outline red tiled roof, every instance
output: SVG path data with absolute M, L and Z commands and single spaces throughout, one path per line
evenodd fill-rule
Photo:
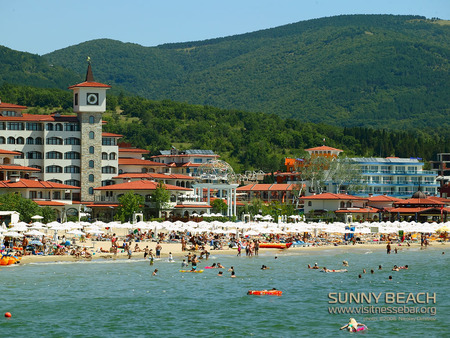
M 173 179 L 190 180 L 194 180 L 194 178 L 190 176 L 186 175 L 178 174 L 171 174 L 151 173 L 125 173 L 119 175 L 115 177 L 113 177 L 113 179 L 128 178 L 132 178 L 153 179 Z
M 89 207 L 117 207 L 120 205 L 118 204 L 93 204 L 89 205 Z
M 0 149 L 0 154 L 9 155 L 21 155 L 21 153 L 19 152 L 6 150 Z
M 403 200 L 396 202 L 394 202 L 394 206 L 416 205 L 434 205 L 439 206 L 445 204 L 442 202 L 438 202 L 438 201 L 427 198 L 410 198 L 412 199 Z
M 356 208 L 344 209 L 340 209 L 335 211 L 335 213 L 378 213 L 379 211 L 379 209 L 371 207 L 362 208 L 358 208 L 354 207 Z
M 293 189 L 295 185 L 293 184 L 249 184 L 243 187 L 239 187 L 235 190 L 240 191 L 288 191 L 293 190 Z
M 10 170 L 17 171 L 35 171 L 40 172 L 41 170 L 37 168 L 28 167 L 24 166 L 16 165 L 0 165 L 0 170 L 4 170 L 6 171 Z
M 391 213 L 418 213 L 422 212 L 435 210 L 435 211 L 440 213 L 442 209 L 438 206 L 435 207 L 402 207 L 390 208 L 388 211 Z M 450 212 L 450 208 L 443 208 L 444 211 L 449 212 Z
M 110 190 L 108 191 L 115 190 L 156 190 L 158 183 L 153 181 L 145 180 L 138 181 L 134 181 L 105 186 L 94 188 L 94 190 Z M 192 191 L 192 189 L 180 187 L 172 185 L 166 184 L 166 189 L 170 191 L 171 190 L 188 191 Z
M 193 208 L 197 209 L 202 208 L 213 208 L 209 205 L 177 205 L 173 208 Z
M 220 157 L 219 155 L 215 154 L 184 154 L 172 155 L 169 154 L 165 155 L 156 155 L 152 156 L 152 158 L 169 157 Z
M 54 201 L 52 201 L 34 200 L 34 202 L 41 206 L 64 206 L 67 204 L 63 203 Z
M 123 137 L 123 135 L 111 133 L 106 132 L 102 132 L 102 137 Z
M 268 189 L 271 191 L 289 191 L 294 189 L 293 184 L 274 184 Z
M 149 151 L 144 149 L 134 148 L 119 148 L 119 153 L 122 152 L 134 153 L 147 154 L 151 152 Z
M 351 195 L 344 194 L 324 193 L 318 195 L 304 196 L 299 199 L 306 200 L 367 200 L 367 198 L 362 198 Z
M 386 195 L 380 195 L 376 196 L 368 197 L 369 202 L 393 202 L 402 201 L 402 199 L 401 199 Z
M 320 147 L 308 148 L 310 149 L 305 149 L 305 151 L 338 151 L 342 152 L 343 150 L 338 149 L 326 146 L 318 146 Z
M 63 184 L 54 182 L 46 181 L 39 181 L 27 179 L 21 179 L 17 182 L 5 181 L 0 181 L 0 188 L 25 188 L 48 189 L 80 189 L 79 187 Z
M 149 166 L 166 166 L 165 164 L 148 160 L 137 159 L 129 158 L 120 158 L 119 156 L 119 165 L 130 165 Z
M 19 105 L 9 103 L 1 102 L 0 103 L 0 109 L 25 109 L 28 107 Z
M 104 84 L 96 82 L 84 81 L 86 82 L 84 82 L 68 87 L 68 89 L 71 89 L 79 87 L 88 87 L 105 88 L 111 88 L 111 86 L 109 85 Z

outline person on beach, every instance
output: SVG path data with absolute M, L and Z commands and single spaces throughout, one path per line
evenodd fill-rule
M 256 257 L 259 253 L 259 249 L 260 245 L 259 242 L 260 244 L 259 240 L 255 240 L 254 245 L 254 253 Z
M 161 247 L 160 242 L 157 242 L 157 245 L 155 249 L 156 251 L 156 258 L 160 258 L 161 251 L 162 249 L 162 245 Z
M 154 276 L 156 276 L 158 272 L 158 269 L 155 269 L 152 274 Z
M 132 254 L 132 250 L 130 245 L 127 245 L 127 249 L 128 259 L 131 259 Z
M 398 252 L 397 248 L 394 248 L 394 253 L 397 254 Z
M 241 251 L 242 249 L 241 244 L 242 243 L 238 242 L 237 247 L 237 253 L 238 251 L 237 256 L 241 256 Z
M 169 257 L 168 261 L 170 262 L 174 262 L 174 260 L 171 252 L 169 252 Z
M 154 255 L 152 249 L 150 249 L 149 254 L 150 265 L 153 265 L 154 263 Z
M 389 241 L 386 247 L 387 253 L 388 254 L 392 253 L 391 252 L 391 246 Z
M 192 257 L 191 253 L 189 252 L 187 256 L 186 255 L 187 259 L 188 264 L 191 263 Z
M 186 260 L 183 259 L 181 266 L 183 268 L 188 266 L 188 262 L 187 264 Z
M 146 259 L 146 258 L 149 253 L 149 249 L 147 245 L 146 248 L 144 250 L 144 259 Z
M 192 267 L 192 271 L 196 271 L 197 267 L 198 260 L 196 255 L 195 254 L 192 258 L 191 263 Z

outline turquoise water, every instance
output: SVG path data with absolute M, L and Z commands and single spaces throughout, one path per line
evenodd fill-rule
M 223 277 L 217 277 L 218 270 L 206 270 L 200 274 L 178 272 L 181 264 L 159 260 L 152 266 L 145 260 L 130 260 L 54 263 L 19 265 L 0 268 L 1 303 L 0 313 L 11 312 L 12 318 L 0 318 L 1 337 L 25 336 L 40 337 L 122 337 L 167 336 L 235 337 L 240 336 L 272 337 L 323 336 L 348 335 L 347 331 L 339 331 L 339 327 L 345 325 L 352 316 L 370 328 L 361 334 L 384 337 L 392 335 L 415 336 L 425 333 L 429 336 L 444 336 L 450 334 L 449 264 L 450 251 L 443 256 L 441 247 L 424 249 L 405 249 L 396 254 L 386 255 L 385 250 L 357 249 L 348 250 L 331 248 L 320 251 L 302 253 L 291 251 L 266 253 L 257 257 L 211 256 L 209 261 L 200 263 L 199 267 L 219 262 L 227 267 L 234 266 L 237 278 L 230 278 L 230 273 L 225 271 Z M 436 292 L 436 304 L 428 304 L 436 306 L 436 315 L 328 314 L 328 292 L 383 292 Z M 324 273 L 306 268 L 307 264 L 317 263 L 330 269 L 341 269 L 343 260 L 349 261 L 348 273 Z M 246 296 L 248 290 L 270 289 L 274 287 L 283 291 L 283 296 Z M 409 270 L 389 271 L 394 264 L 411 266 Z M 262 264 L 269 266 L 270 270 L 259 270 Z M 155 268 L 159 269 L 158 276 L 151 276 Z M 359 280 L 363 267 L 368 271 Z M 383 270 L 377 271 L 378 264 L 383 264 Z M 393 275 L 393 281 L 388 281 L 388 275 Z M 370 269 L 376 272 L 371 276 Z

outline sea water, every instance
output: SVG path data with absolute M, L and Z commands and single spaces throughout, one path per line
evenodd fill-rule
M 263 253 L 256 257 L 211 255 L 209 260 L 200 262 L 199 268 L 219 262 L 227 268 L 234 265 L 236 278 L 231 278 L 226 268 L 222 277 L 217 276 L 219 269 L 205 269 L 203 273 L 181 273 L 181 258 L 175 257 L 177 263 L 170 263 L 164 258 L 150 266 L 148 260 L 139 259 L 123 260 L 98 260 L 78 262 L 41 263 L 0 267 L 0 337 L 26 336 L 39 337 L 137 337 L 167 336 L 234 337 L 244 336 L 267 337 L 330 336 L 350 334 L 339 330 L 352 317 L 369 328 L 363 334 L 381 337 L 396 335 L 411 337 L 421 335 L 444 337 L 450 335 L 449 264 L 450 251 L 443 255 L 444 247 L 437 245 L 423 250 L 419 248 L 404 248 L 396 254 L 387 255 L 384 250 L 359 248 L 328 248 L 318 251 L 274 251 Z M 435 307 L 437 314 L 329 314 L 329 307 L 337 305 L 343 307 L 371 305 L 378 306 L 404 306 L 400 304 L 348 304 L 331 304 L 331 292 L 344 294 L 371 293 L 414 293 L 436 293 L 436 304 L 407 304 L 408 307 L 415 306 Z M 343 269 L 342 260 L 349 261 L 348 273 L 325 273 L 309 269 L 307 265 L 317 263 L 330 269 Z M 248 296 L 247 290 L 263 290 L 272 288 L 283 290 L 283 296 Z M 390 270 L 395 265 L 409 265 L 409 269 L 396 272 Z M 2 318 L 5 312 L 11 312 L 12 318 Z M 160 270 L 156 276 L 151 276 L 154 269 Z M 268 266 L 269 270 L 260 270 L 263 264 Z M 387 280 L 390 274 L 394 280 Z

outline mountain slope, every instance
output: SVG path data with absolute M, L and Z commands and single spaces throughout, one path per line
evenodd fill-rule
M 165 99 L 228 108 L 275 113 L 281 116 L 301 119 L 305 121 L 330 123 L 346 126 L 367 126 L 396 128 L 435 127 L 448 122 L 449 110 L 447 96 L 449 89 L 449 77 L 450 27 L 412 16 L 372 15 L 351 15 L 311 20 L 251 33 L 203 41 L 149 47 L 109 40 L 95 40 L 53 52 L 45 56 L 51 62 L 71 69 L 78 73 L 84 72 L 86 55 L 91 56 L 96 76 L 113 85 L 117 84 L 136 94 L 153 99 Z

